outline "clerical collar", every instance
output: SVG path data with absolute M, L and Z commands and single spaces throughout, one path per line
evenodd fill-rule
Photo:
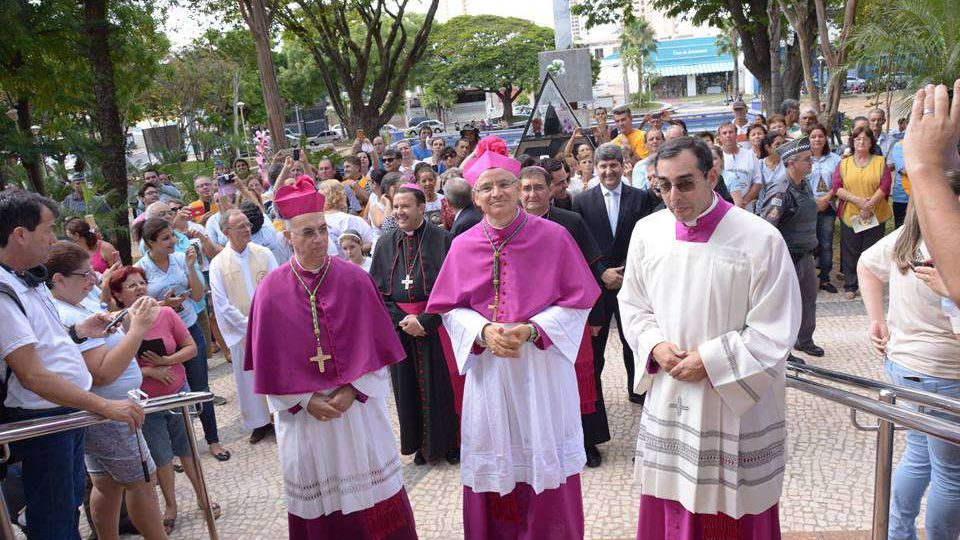
M 511 227 L 516 224 L 519 217 L 520 217 L 521 211 L 518 207 L 517 213 L 513 219 L 506 225 L 502 227 L 497 227 L 491 223 L 487 217 L 484 218 L 490 226 L 492 228 L 498 231 L 503 231 Z
M 718 196 L 713 192 L 713 199 L 711 205 L 705 211 L 698 215 L 696 219 L 691 222 L 683 222 L 684 225 L 688 227 L 696 227 L 700 219 L 708 214 L 716 208 L 718 201 Z
M 411 237 L 415 235 L 419 230 L 423 228 L 426 222 L 426 221 L 423 217 L 420 224 L 412 231 L 408 231 L 401 229 L 401 230 L 406 236 Z
M 708 211 L 698 217 L 695 225 L 691 226 L 679 221 L 676 222 L 675 231 L 676 239 L 680 241 L 699 243 L 707 243 L 727 213 L 734 205 L 718 197 L 714 193 L 714 203 Z
M 319 273 L 328 262 L 329 256 L 324 261 L 318 268 L 314 269 L 306 269 L 302 264 L 299 259 L 299 257 L 295 254 L 293 258 L 295 262 L 298 269 L 306 273 L 315 274 Z
M 233 252 L 239 256 L 243 257 L 248 251 L 249 242 L 242 251 L 237 251 L 231 243 L 230 247 Z

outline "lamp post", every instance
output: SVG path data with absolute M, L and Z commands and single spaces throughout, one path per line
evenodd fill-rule
M 822 95 L 823 85 L 824 84 L 823 69 L 824 58 L 822 54 L 817 56 L 818 68 L 818 95 Z

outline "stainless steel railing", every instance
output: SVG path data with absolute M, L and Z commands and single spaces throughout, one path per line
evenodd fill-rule
M 788 362 L 788 368 L 796 373 L 787 375 L 787 386 L 824 399 L 849 407 L 851 411 L 851 421 L 858 430 L 877 432 L 877 446 L 875 460 L 874 502 L 872 524 L 872 540 L 887 540 L 888 533 L 895 426 L 900 426 L 936 437 L 960 446 L 960 423 L 950 421 L 928 414 L 925 410 L 934 409 L 960 415 L 960 401 L 930 393 L 813 366 Z M 815 381 L 810 378 L 817 378 L 864 390 L 878 391 L 878 398 L 869 397 Z M 878 426 L 866 428 L 857 421 L 856 415 L 858 411 L 878 418 Z M 919 411 L 897 406 L 898 400 L 917 404 Z
M 149 399 L 144 402 L 144 412 L 148 414 L 154 412 L 178 409 L 183 418 L 191 453 L 205 504 L 203 508 L 210 540 L 219 539 L 204 477 L 192 422 L 190 406 L 213 400 L 213 394 L 209 392 L 189 392 Z M 9 444 L 19 441 L 104 423 L 108 420 L 88 412 L 83 411 L 69 414 L 5 424 L 0 424 L 0 446 L 2 446 L 2 461 L 9 459 Z M 14 540 L 16 536 L 2 491 L 0 491 L 0 536 L 5 540 Z

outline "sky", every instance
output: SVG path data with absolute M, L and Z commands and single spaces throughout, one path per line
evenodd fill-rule
M 467 0 L 471 14 L 489 14 L 505 16 L 513 16 L 530 20 L 542 26 L 553 27 L 552 0 Z M 174 5 L 169 8 L 168 18 L 163 22 L 163 27 L 174 48 L 180 48 L 190 43 L 194 38 L 198 37 L 207 29 L 217 27 L 218 21 L 214 18 L 204 17 L 186 7 Z M 425 12 L 428 4 L 425 0 L 412 0 L 410 10 L 417 12 Z M 460 0 L 451 0 L 451 3 L 459 4 Z

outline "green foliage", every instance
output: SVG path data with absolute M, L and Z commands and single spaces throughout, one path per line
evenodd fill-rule
M 309 50 L 292 34 L 285 33 L 282 40 L 281 58 L 283 65 L 278 67 L 277 77 L 281 95 L 288 106 L 298 105 L 302 107 L 311 107 L 319 104 L 326 95 L 326 90 L 321 73 Z
M 878 66 L 891 65 L 908 77 L 908 88 L 916 88 L 929 82 L 950 84 L 960 76 L 960 15 L 955 0 L 893 0 L 871 8 L 870 14 L 854 32 L 851 39 L 853 60 Z
M 23 130 L 17 131 L 5 116 L 0 119 L 0 154 L 21 157 L 44 155 L 62 161 L 67 154 L 74 154 L 96 167 L 98 148 L 90 119 L 94 105 L 92 74 L 88 61 L 83 23 L 83 3 L 72 0 L 8 0 L 0 3 L 0 27 L 5 35 L 0 41 L 0 89 L 4 98 L 2 105 L 5 110 L 18 103 L 26 104 L 30 113 L 30 123 L 42 127 L 38 139 Z M 165 16 L 163 8 L 147 0 L 112 0 L 109 4 L 109 23 L 111 27 L 111 54 L 116 72 L 116 92 L 122 118 L 128 124 L 144 118 L 143 95 L 151 87 L 170 44 L 156 23 Z M 48 173 L 62 180 L 55 168 Z
M 427 54 L 422 64 L 428 73 L 427 91 L 452 94 L 456 89 L 472 87 L 499 94 L 502 100 L 510 102 L 525 90 L 535 88 L 539 81 L 538 53 L 552 48 L 554 43 L 553 30 L 519 18 L 483 15 L 454 17 L 434 30 Z
M 654 32 L 648 21 L 642 18 L 633 18 L 630 23 L 626 24 L 621 36 L 620 51 L 623 62 L 628 66 L 638 69 L 642 69 L 647 59 L 658 50 Z

